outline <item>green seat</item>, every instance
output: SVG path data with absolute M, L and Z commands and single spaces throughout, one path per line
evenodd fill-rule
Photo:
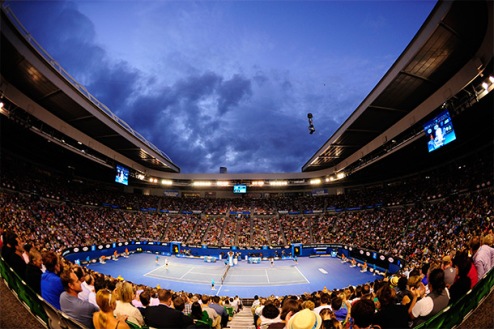
M 224 307 L 226 311 L 229 316 L 229 317 L 233 317 L 234 315 L 234 311 L 233 307 L 228 307 L 226 306 Z
M 210 324 L 209 321 L 197 320 L 196 321 L 195 319 L 195 324 L 198 325 L 205 325 L 209 327 L 210 329 L 212 326 L 212 320 Z
M 213 323 L 213 319 L 211 319 L 206 311 L 204 311 L 202 312 L 202 316 L 201 320 L 197 320 L 200 321 L 204 322 L 209 325 L 209 327 L 211 327 Z
M 128 325 L 130 328 L 131 329 L 149 329 L 149 327 L 147 326 L 142 326 L 142 327 L 137 324 L 134 323 L 127 320 L 128 321 L 125 321 Z
M 49 329 L 63 329 L 67 328 L 62 324 L 62 317 L 60 312 L 47 302 L 40 296 L 38 295 L 40 302 L 48 317 L 48 319 L 47 324 Z

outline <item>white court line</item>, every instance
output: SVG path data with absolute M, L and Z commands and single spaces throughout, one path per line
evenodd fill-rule
M 300 274 L 305 279 L 307 283 L 311 283 L 310 282 L 302 273 L 298 268 L 296 265 L 295 267 Z
M 319 271 L 324 274 L 328 274 L 328 272 L 322 268 L 318 268 Z
M 271 283 L 270 282 L 268 274 L 267 269 L 265 269 L 266 279 L 267 277 L 267 283 Z
M 154 269 L 153 270 L 149 272 L 144 274 L 144 276 L 146 276 L 154 272 L 155 271 L 156 271 L 164 267 L 164 265 L 163 265 L 159 267 Z
M 183 277 L 185 276 L 191 272 L 194 268 L 194 266 L 192 267 L 185 273 L 179 278 L 181 279 L 185 278 Z

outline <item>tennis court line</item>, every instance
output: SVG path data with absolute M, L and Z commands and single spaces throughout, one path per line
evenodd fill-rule
M 184 277 L 185 276 L 191 272 L 194 268 L 194 266 L 192 266 L 189 270 L 180 277 L 180 279 L 183 279 Z
M 307 283 L 311 283 L 310 282 L 305 276 L 306 275 L 302 275 L 304 274 L 299 270 L 297 266 L 295 266 L 296 269 L 300 274 L 306 281 Z
M 163 265 L 159 267 L 154 269 L 149 272 L 144 274 L 144 276 L 147 276 L 156 271 L 164 267 L 164 265 Z
M 267 269 L 265 269 L 265 273 L 268 285 L 270 282 L 268 274 Z

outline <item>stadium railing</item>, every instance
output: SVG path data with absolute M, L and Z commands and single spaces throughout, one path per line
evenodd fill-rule
M 414 328 L 414 329 L 445 328 L 454 328 L 462 323 L 487 297 L 494 289 L 494 271 L 492 268 L 467 294 L 454 303 L 450 305 L 430 319 Z

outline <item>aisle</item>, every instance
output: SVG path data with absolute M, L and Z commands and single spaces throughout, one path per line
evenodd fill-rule
M 234 315 L 232 320 L 228 323 L 228 327 L 231 329 L 255 329 L 255 326 L 253 324 L 253 316 L 250 307 L 247 307 L 243 306 L 245 307 L 238 313 Z

